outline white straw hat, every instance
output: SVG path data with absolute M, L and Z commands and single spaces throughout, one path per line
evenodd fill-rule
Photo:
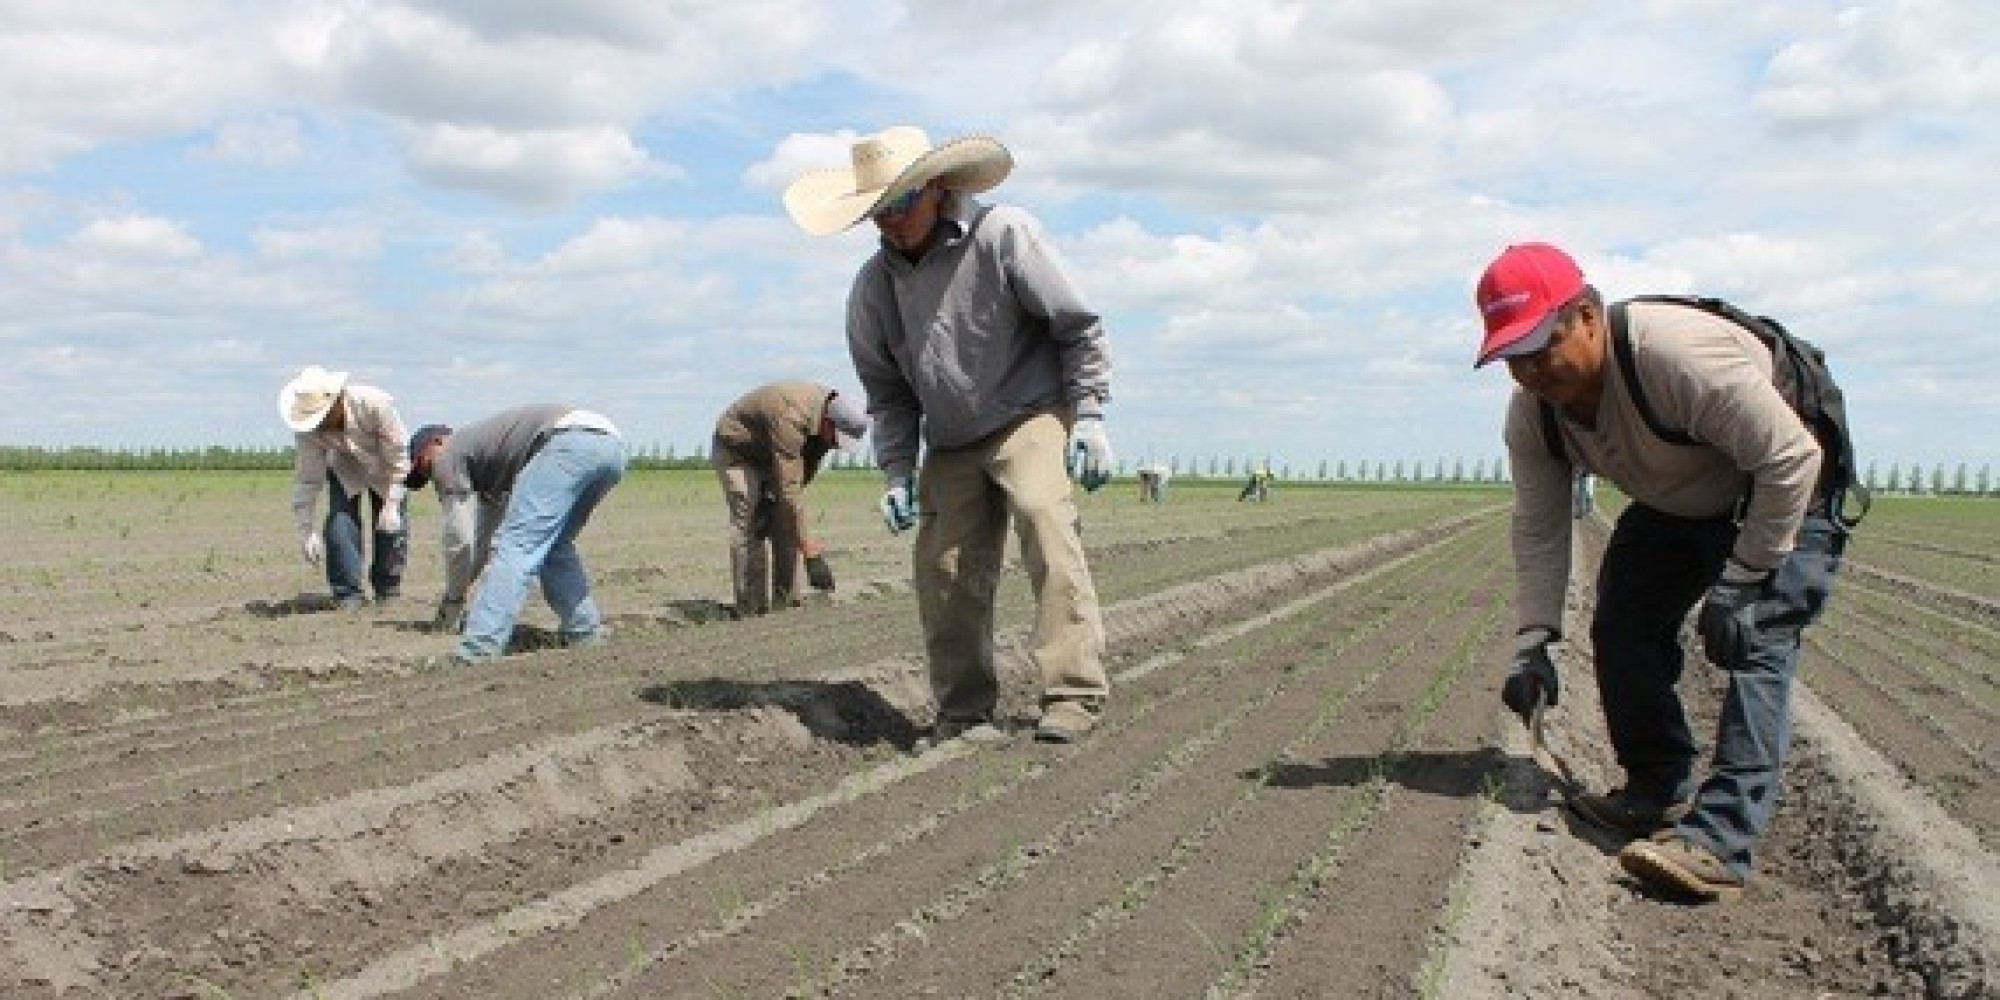
M 279 391 L 277 403 L 281 419 L 295 432 L 303 433 L 315 430 L 323 420 L 348 382 L 349 373 L 328 371 L 314 364 L 305 368 Z
M 783 200 L 790 216 L 802 229 L 816 236 L 839 233 L 873 214 L 878 207 L 937 177 L 946 188 L 975 193 L 995 187 L 1010 174 L 1013 162 L 1010 151 L 996 139 L 979 135 L 956 138 L 933 148 L 924 130 L 911 126 L 895 126 L 853 143 L 850 168 L 813 170 L 799 177 L 785 191 Z

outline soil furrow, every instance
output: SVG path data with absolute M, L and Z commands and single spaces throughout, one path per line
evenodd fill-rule
M 701 943 L 715 945 L 701 955 L 687 956 L 689 941 L 683 938 L 649 955 L 642 950 L 634 962 L 623 961 L 631 955 L 565 958 L 562 967 L 578 971 L 563 978 L 573 984 L 581 976 L 609 977 L 610 986 L 632 977 L 631 995 L 655 995 L 649 991 L 683 989 L 703 975 L 717 979 L 717 989 L 741 967 L 771 969 L 772 941 L 797 940 L 788 928 L 825 922 L 824 910 L 806 912 L 795 909 L 763 914 L 754 927 L 756 938 L 717 940 L 717 936 L 695 932 Z M 1206 699 L 1189 698 L 1187 684 L 1172 688 L 1153 701 L 1144 687 L 1127 689 L 1121 679 L 1121 711 L 1115 712 L 1106 730 L 1093 736 L 1093 744 L 1113 737 L 1155 744 L 1154 759 L 1168 752 L 1176 735 L 1191 729 L 1179 716 L 1191 711 L 1209 713 L 1216 710 Z M 838 865 L 837 877 L 822 881 L 817 873 L 809 880 L 816 899 L 839 895 L 843 912 L 852 912 L 856 892 L 868 897 L 876 880 L 868 873 L 876 867 L 887 867 L 898 887 L 912 883 L 912 857 L 928 847 L 876 862 L 877 853 L 870 852 L 867 866 Z M 982 803 L 982 810 L 964 817 L 953 816 L 956 828 L 937 832 L 939 838 L 964 838 L 967 827 L 976 829 L 984 841 L 991 839 L 989 827 L 996 822 L 1019 823 L 1018 806 Z M 579 935 L 595 941 L 628 939 L 628 934 L 605 928 L 617 918 L 607 917 Z M 1073 779 L 1069 774 L 1045 776 L 1035 772 L 1033 796 L 1037 802 L 1052 794 L 1040 786 Z M 884 912 L 893 916 L 911 905 L 900 889 L 889 894 Z M 962 865 L 966 847 L 960 844 L 946 860 L 948 867 Z M 1131 620 L 1121 608 L 1114 631 L 1127 631 Z M 820 835 L 841 839 L 842 823 Z M 649 933 L 658 931 L 657 922 L 639 920 Z M 476 980 L 473 989 L 507 980 Z M 780 978 L 791 975 L 783 961 L 778 963 Z M 880 804 L 880 809 L 894 809 L 899 798 Z M 1011 841 L 998 841 L 1002 848 L 1022 841 L 1018 835 Z M 456 987 L 440 989 L 439 996 L 460 992 Z M 844 929 L 855 922 L 845 916 L 839 923 Z M 746 949 L 752 954 L 747 959 L 734 953 Z M 1029 797 L 1024 790 L 1013 797 Z M 629 965 L 621 975 L 614 971 Z

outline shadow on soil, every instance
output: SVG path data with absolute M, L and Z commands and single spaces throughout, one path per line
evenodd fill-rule
M 1364 785 L 1380 778 L 1411 791 L 1463 798 L 1484 797 L 1503 802 L 1518 812 L 1543 812 L 1545 805 L 1511 801 L 1514 797 L 1503 793 L 1509 769 L 1521 763 L 1498 748 L 1487 747 L 1471 752 L 1414 751 L 1387 757 L 1372 755 L 1329 758 L 1316 763 L 1280 762 L 1238 773 L 1241 778 L 1261 782 L 1273 788 L 1298 789 Z
M 792 713 L 817 738 L 856 746 L 887 743 L 906 750 L 914 746 L 920 732 L 901 710 L 859 680 L 838 682 L 802 680 L 746 681 L 719 677 L 653 684 L 640 689 L 637 697 L 650 703 L 684 711 L 731 711 L 762 707 L 774 707 Z

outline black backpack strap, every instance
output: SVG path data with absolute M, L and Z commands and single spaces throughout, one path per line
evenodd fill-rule
M 1540 427 L 1547 451 L 1558 463 L 1571 464 L 1560 432 L 1559 419 L 1555 407 L 1549 402 L 1537 399 L 1537 404 L 1540 415 Z
M 1630 398 L 1642 419 L 1653 434 L 1670 443 L 1681 445 L 1696 445 L 1698 441 L 1682 430 L 1670 427 L 1660 418 L 1647 397 L 1637 369 L 1635 353 L 1631 343 L 1626 302 L 1618 302 L 1610 305 L 1608 309 L 1612 347 Z

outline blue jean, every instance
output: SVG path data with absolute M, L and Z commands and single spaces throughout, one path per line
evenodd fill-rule
M 603 624 L 574 541 L 601 500 L 622 478 L 627 463 L 622 440 L 615 435 L 579 428 L 555 430 L 517 476 L 503 518 L 493 534 L 489 557 L 470 607 L 457 655 L 475 662 L 504 654 L 532 578 L 539 579 L 543 595 L 559 619 L 559 633 L 566 641 L 593 637 Z
M 1741 878 L 1751 873 L 1753 843 L 1768 827 L 1781 792 L 1782 766 L 1790 735 L 1789 700 L 1799 654 L 1801 630 L 1823 611 L 1847 536 L 1822 517 L 1809 516 L 1801 528 L 1795 549 L 1779 568 L 1756 605 L 1757 630 L 1750 654 L 1728 674 L 1708 776 L 1697 789 L 1691 787 L 1696 747 L 1675 685 L 1684 667 L 1680 636 L 1685 617 L 1719 574 L 1738 533 L 1730 519 L 1681 519 L 1635 503 L 1620 516 L 1600 566 L 1596 612 L 1592 626 L 1597 678 L 1608 732 L 1631 794 L 1663 802 L 1693 795 L 1693 806 L 1675 832 L 1713 852 Z
M 407 528 L 391 534 L 372 530 L 383 504 L 382 497 L 369 489 L 350 497 L 335 476 L 328 479 L 329 504 L 323 531 L 327 580 L 335 600 L 363 597 L 363 523 L 372 537 L 372 558 L 367 561 L 368 580 L 378 600 L 398 595 L 407 559 Z

